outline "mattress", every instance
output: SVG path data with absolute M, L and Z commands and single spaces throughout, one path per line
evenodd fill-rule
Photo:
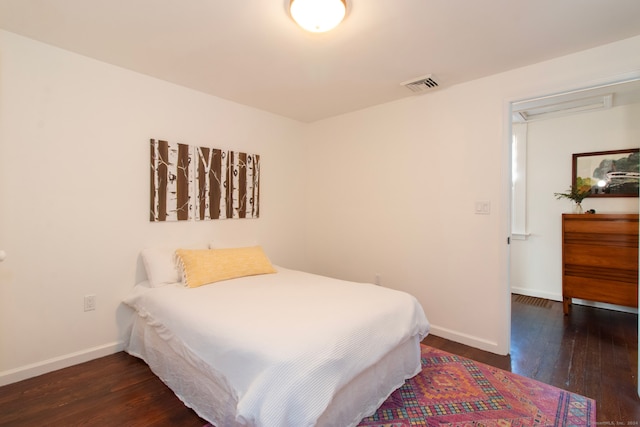
M 415 298 L 405 293 L 368 284 L 352 283 L 278 267 L 278 273 L 230 280 L 191 289 L 176 284 L 154 289 L 138 285 L 125 302 L 135 309 L 136 314 L 127 350 L 130 354 L 142 358 L 185 404 L 216 426 L 342 426 L 357 425 L 360 419 L 374 412 L 389 394 L 420 369 L 419 341 L 428 333 L 429 324 L 420 305 Z

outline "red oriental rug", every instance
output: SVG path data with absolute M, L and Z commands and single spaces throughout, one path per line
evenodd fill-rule
M 427 346 L 422 345 L 422 371 L 393 393 L 373 415 L 362 420 L 358 427 L 382 427 L 441 426 L 454 427 L 481 426 L 485 427 L 522 426 L 596 426 L 595 401 L 591 399 L 524 377 Z

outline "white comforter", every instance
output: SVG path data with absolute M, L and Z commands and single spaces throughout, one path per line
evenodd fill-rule
M 237 403 L 236 422 L 252 426 L 313 426 L 338 390 L 364 370 L 377 362 L 389 351 L 413 336 L 426 337 L 429 324 L 419 303 L 409 294 L 374 285 L 353 283 L 278 267 L 278 273 L 224 281 L 191 289 L 177 284 L 156 288 L 138 286 L 125 302 L 132 307 L 168 340 L 178 337 L 199 358 L 206 361 L 225 377 Z

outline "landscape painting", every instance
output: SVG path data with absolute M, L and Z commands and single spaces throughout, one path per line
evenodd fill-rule
M 588 197 L 639 197 L 640 161 L 640 149 L 629 149 L 583 153 L 573 154 L 573 180 L 572 184 L 574 188 L 589 189 L 590 193 Z

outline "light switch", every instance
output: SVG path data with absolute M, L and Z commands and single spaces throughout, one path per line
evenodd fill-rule
M 490 214 L 491 206 L 491 205 L 490 201 L 476 201 L 475 204 L 475 214 L 481 214 L 486 215 Z

